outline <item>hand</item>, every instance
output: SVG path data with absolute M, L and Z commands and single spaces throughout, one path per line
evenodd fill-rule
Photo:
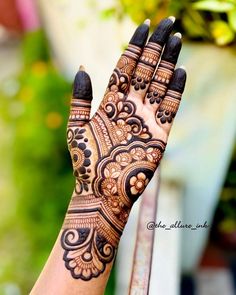
M 68 147 L 71 155 L 76 183 L 75 188 L 64 223 L 61 238 L 61 245 L 64 250 L 64 259 L 66 268 L 70 271 L 73 278 L 87 280 L 99 276 L 113 259 L 123 230 L 133 204 L 144 190 L 154 173 L 163 155 L 172 123 L 178 109 L 186 78 L 186 72 L 181 68 L 174 70 L 181 47 L 181 37 L 179 33 L 169 37 L 173 27 L 173 19 L 169 17 L 161 22 L 146 44 L 149 30 L 148 21 L 138 27 L 133 36 L 127 48 L 119 60 L 113 73 L 101 104 L 94 116 L 90 120 L 90 110 L 92 98 L 92 90 L 90 78 L 86 72 L 81 68 L 75 78 L 73 94 L 67 132 Z

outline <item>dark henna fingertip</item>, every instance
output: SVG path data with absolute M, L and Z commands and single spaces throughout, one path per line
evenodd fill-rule
M 89 76 L 85 71 L 81 70 L 77 72 L 77 73 L 74 80 L 73 91 L 73 97 L 76 98 L 81 99 L 79 98 L 86 100 L 91 101 L 93 97 L 92 94 L 92 86 L 91 81 Z
M 130 41 L 130 45 L 131 44 L 135 45 L 139 47 L 143 47 L 145 44 L 148 36 L 149 30 L 149 26 L 147 24 L 143 23 L 137 28 Z
M 174 22 L 169 18 L 165 18 L 167 19 L 162 20 L 157 27 L 152 35 L 149 40 L 149 42 L 152 42 L 160 44 L 160 45 L 164 45 L 173 28 L 174 24 Z
M 167 42 L 162 56 L 162 60 L 164 60 L 174 64 L 176 63 L 181 49 L 182 45 L 181 39 L 177 36 L 173 35 L 175 36 L 170 36 Z
M 186 72 L 183 68 L 180 68 L 176 69 L 173 75 L 169 88 L 169 90 L 177 91 L 178 92 L 183 93 L 185 87 L 186 79 Z

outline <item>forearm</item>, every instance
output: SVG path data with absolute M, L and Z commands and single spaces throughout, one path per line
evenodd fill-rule
M 61 230 L 46 264 L 42 272 L 30 294 L 33 295 L 50 295 L 55 294 L 59 295 L 70 294 L 70 295 L 77 294 L 98 294 L 96 295 L 104 294 L 105 289 L 110 273 L 115 256 L 119 238 L 114 238 L 114 231 L 104 219 L 94 203 L 91 208 L 88 198 L 84 199 L 74 193 L 73 194 L 71 201 Z

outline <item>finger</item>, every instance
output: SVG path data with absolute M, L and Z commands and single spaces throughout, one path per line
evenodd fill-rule
M 140 58 L 131 81 L 131 87 L 130 89 L 131 95 L 135 93 L 139 98 L 143 100 L 154 72 L 159 60 L 160 54 L 161 56 L 162 49 L 167 39 L 173 28 L 174 22 L 174 17 L 170 17 L 161 21 L 152 35 L 149 40 L 147 44 L 144 48 L 143 52 Z
M 108 87 L 108 91 L 119 91 L 125 94 L 128 91 L 131 78 L 137 62 L 142 52 L 143 47 L 146 43 L 149 31 L 150 20 L 147 20 L 137 28 L 131 39 L 127 48 L 120 58 L 116 66 L 110 79 Z
M 165 97 L 161 103 L 159 108 L 156 113 L 156 120 L 159 126 L 163 126 L 161 127 L 169 134 L 173 121 L 174 118 L 178 110 L 182 94 L 184 90 L 186 79 L 186 73 L 185 69 L 182 67 L 175 70 L 171 81 L 166 94 Z
M 152 109 L 155 113 L 158 108 L 166 93 L 166 91 L 174 71 L 182 45 L 181 38 L 182 37 L 180 33 L 176 33 L 174 36 L 170 36 L 168 40 L 163 53 L 159 64 L 155 74 L 151 82 L 145 97 L 145 104 L 152 105 Z
M 81 126 L 88 122 L 90 118 L 90 114 L 92 97 L 92 86 L 91 81 L 89 76 L 85 71 L 83 66 L 80 66 L 80 68 L 75 77 L 73 88 L 73 93 L 71 101 L 70 113 L 69 117 L 68 126 Z

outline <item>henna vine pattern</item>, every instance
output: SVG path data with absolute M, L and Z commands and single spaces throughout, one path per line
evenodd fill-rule
M 73 278 L 87 281 L 100 275 L 105 270 L 107 265 L 113 261 L 119 241 L 133 204 L 142 193 L 152 177 L 161 159 L 165 149 L 167 136 L 164 141 L 158 134 L 169 133 L 164 127 L 170 129 L 170 124 L 177 111 L 185 81 L 185 74 L 176 72 L 172 82 L 170 82 L 179 51 L 175 48 L 180 42 L 173 37 L 168 43 L 159 64 L 159 61 L 163 47 L 167 40 L 173 26 L 173 22 L 170 18 L 162 21 L 145 46 L 148 33 L 148 27 L 145 23 L 137 29 L 128 46 L 118 62 L 110 80 L 100 107 L 89 121 L 92 96 L 91 82 L 88 75 L 82 70 L 76 74 L 67 133 L 68 146 L 71 155 L 76 184 L 63 226 L 61 237 L 61 245 L 64 250 L 63 259 Z M 137 107 L 136 95 L 150 102 L 152 106 L 160 104 L 159 109 L 154 109 L 144 117 L 141 111 Z M 153 121 L 147 123 L 149 116 Z M 155 126 L 150 126 L 151 122 L 155 122 Z

